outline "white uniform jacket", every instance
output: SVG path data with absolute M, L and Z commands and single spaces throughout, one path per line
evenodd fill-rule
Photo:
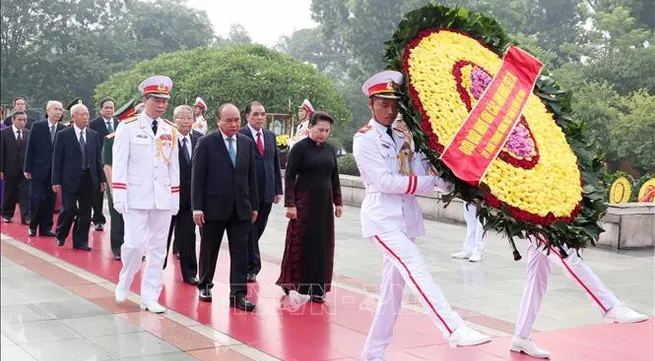
M 149 210 L 171 210 L 175 215 L 179 209 L 179 182 L 178 133 L 176 127 L 168 121 L 161 118 L 157 119 L 157 134 L 153 134 L 151 126 L 152 119 L 143 112 L 137 117 L 125 120 L 117 128 L 113 147 L 112 186 L 114 204 L 127 203 L 128 209 Z
M 432 194 L 434 190 L 436 177 L 427 175 L 428 166 L 422 154 L 416 152 L 411 163 L 414 175 L 410 174 L 409 169 L 399 170 L 399 156 L 401 148 L 405 142 L 405 137 L 400 131 L 394 131 L 394 143 L 386 132 L 387 128 L 372 119 L 368 125 L 359 130 L 354 136 L 353 147 L 354 156 L 361 175 L 362 181 L 366 189 L 366 194 L 361 207 L 361 220 L 363 237 L 368 238 L 391 231 L 401 230 L 411 239 L 425 234 L 422 216 L 415 194 Z

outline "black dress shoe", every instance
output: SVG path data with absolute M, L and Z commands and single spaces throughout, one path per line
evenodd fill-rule
M 103 231 L 104 229 L 104 225 L 101 223 L 97 223 L 99 224 L 95 224 L 95 230 L 98 231 Z
M 211 289 L 208 287 L 204 287 L 206 288 L 200 289 L 199 296 L 199 300 L 201 301 L 208 302 L 212 302 L 212 298 Z
M 63 247 L 65 243 L 65 239 L 57 238 L 56 239 L 56 243 L 58 247 Z
M 244 297 L 241 297 L 237 298 L 231 298 L 230 302 L 230 306 L 236 308 L 246 311 L 250 312 L 254 310 L 256 306 L 256 305 L 250 302 Z
M 45 237 L 56 237 L 55 233 L 51 231 L 42 231 L 38 233 L 40 234 L 38 235 Z
M 78 250 L 87 251 L 91 251 L 92 249 L 92 248 L 86 245 L 81 245 L 83 246 L 73 246 L 73 249 Z
M 252 283 L 256 282 L 256 275 L 254 273 L 251 273 L 247 274 L 247 281 L 248 283 Z
M 7 217 L 3 217 L 3 222 L 6 223 L 10 223 L 12 222 L 11 218 Z
M 117 261 L 120 261 L 121 259 L 121 255 L 119 254 L 114 254 L 113 259 Z
M 36 230 L 34 229 L 29 228 L 28 231 L 28 236 L 36 236 Z
M 286 288 L 284 285 L 280 285 L 281 288 L 284 293 L 284 294 L 288 296 L 290 293 L 290 289 Z
M 184 282 L 191 285 L 198 285 L 199 281 L 197 277 L 190 277 L 185 279 L 184 278 Z

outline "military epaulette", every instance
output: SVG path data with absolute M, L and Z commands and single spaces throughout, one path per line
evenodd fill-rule
M 173 122 L 170 121 L 166 119 L 163 119 L 164 121 L 176 129 L 177 129 L 177 125 Z
M 105 136 L 105 139 L 110 139 L 114 137 L 115 136 L 115 132 L 113 132 Z
M 370 124 L 368 125 L 367 125 L 361 128 L 356 132 L 361 133 L 363 134 L 366 133 L 371 129 L 372 129 L 372 126 Z
M 133 122 L 137 120 L 139 118 L 136 116 L 131 117 L 127 118 L 120 123 L 124 124 L 128 124 Z

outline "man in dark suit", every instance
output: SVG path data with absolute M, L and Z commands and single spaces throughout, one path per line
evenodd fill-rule
M 71 109 L 71 116 L 73 125 L 61 131 L 55 139 L 52 172 L 52 188 L 54 192 L 62 194 L 62 212 L 58 219 L 56 231 L 57 246 L 63 246 L 72 226 L 74 220 L 73 239 L 73 249 L 90 251 L 88 244 L 89 229 L 91 221 L 91 210 L 94 192 L 98 189 L 104 190 L 104 176 L 102 170 L 100 148 L 97 133 L 88 127 L 89 112 L 86 106 L 82 104 L 76 104 Z
M 100 115 L 89 122 L 89 127 L 98 133 L 98 138 L 101 150 L 106 136 L 114 132 L 119 123 L 119 120 L 113 116 L 115 109 L 115 101 L 110 98 L 105 98 L 100 101 Z M 93 205 L 93 211 L 92 222 L 94 223 L 96 231 L 102 231 L 106 222 L 106 218 L 103 213 L 103 209 L 104 197 L 103 192 L 98 191 L 94 194 Z
M 198 141 L 203 133 L 191 130 L 195 120 L 193 113 L 193 109 L 185 104 L 175 108 L 173 113 L 174 121 L 178 129 L 177 139 L 179 147 L 180 181 L 180 207 L 177 215 L 172 217 L 167 242 L 167 254 L 173 236 L 177 246 L 175 250 L 179 252 L 180 268 L 184 282 L 193 285 L 198 285 L 197 270 L 196 245 L 196 226 L 194 222 L 191 204 L 191 158 Z M 164 269 L 167 264 L 168 257 L 165 258 Z
M 25 128 L 30 129 L 32 125 L 36 120 L 30 116 L 27 112 L 27 105 L 25 97 L 16 97 L 13 101 L 13 106 L 12 111 L 13 113 L 22 112 L 26 114 L 27 120 L 26 118 Z M 11 127 L 14 118 L 10 115 L 10 116 L 6 117 L 3 122 L 7 127 Z
M 257 220 L 250 229 L 248 263 L 248 273 L 247 278 L 248 282 L 256 282 L 256 275 L 261 271 L 261 261 L 259 247 L 259 241 L 265 229 L 273 203 L 279 203 L 282 193 L 282 187 L 280 167 L 275 134 L 268 130 L 263 128 L 266 120 L 266 112 L 264 106 L 256 100 L 248 104 L 246 108 L 247 125 L 239 131 L 249 137 L 256 143 L 256 166 L 259 209 Z
M 67 127 L 59 123 L 63 114 L 63 104 L 58 101 L 52 100 L 47 103 L 46 109 L 47 119 L 35 122 L 31 128 L 26 151 L 24 169 L 25 177 L 31 181 L 30 223 L 28 232 L 29 236 L 35 236 L 38 227 L 40 236 L 54 237 L 55 235 L 52 231 L 55 200 L 56 194 L 52 191 L 51 182 L 51 175 L 53 148 L 56 134 Z
M 210 302 L 216 263 L 223 234 L 227 229 L 230 255 L 230 306 L 249 311 L 254 310 L 255 306 L 247 300 L 248 245 L 249 227 L 256 221 L 258 212 L 258 197 L 257 193 L 254 144 L 250 138 L 238 132 L 241 120 L 238 108 L 230 103 L 220 106 L 217 112 L 219 130 L 201 138 L 194 151 L 192 159 L 192 186 L 191 193 L 194 222 L 203 228 L 200 250 L 200 265 L 199 296 L 200 300 Z
M 27 115 L 23 112 L 16 112 L 12 114 L 12 125 L 0 131 L 0 178 L 5 180 L 2 210 L 2 215 L 4 223 L 10 223 L 14 215 L 17 201 L 20 205 L 22 224 L 27 224 L 29 219 L 29 181 L 25 178 L 23 170 L 25 150 L 30 131 L 24 128 L 27 120 Z

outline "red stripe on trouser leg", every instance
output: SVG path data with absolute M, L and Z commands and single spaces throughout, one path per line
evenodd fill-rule
M 396 253 L 391 250 L 377 235 L 373 237 L 389 252 L 390 256 L 391 255 L 401 264 L 407 273 L 411 281 L 434 313 L 444 326 L 450 335 L 454 331 L 449 327 L 445 321 L 437 311 L 433 304 L 430 301 L 416 281 L 412 275 L 408 267 Z
M 551 246 L 549 246 L 550 251 L 554 253 L 560 260 L 565 268 L 572 276 L 583 288 L 592 298 L 600 307 L 603 311 L 603 312 L 607 313 L 608 309 L 603 305 L 599 299 L 591 290 L 573 271 L 569 266 L 565 260 L 556 249 Z M 541 244 L 547 244 L 546 240 L 540 234 L 538 237 Z
M 414 180 L 412 191 L 411 189 L 411 194 L 415 194 L 417 189 L 418 181 L 417 176 L 412 176 L 413 182 Z

